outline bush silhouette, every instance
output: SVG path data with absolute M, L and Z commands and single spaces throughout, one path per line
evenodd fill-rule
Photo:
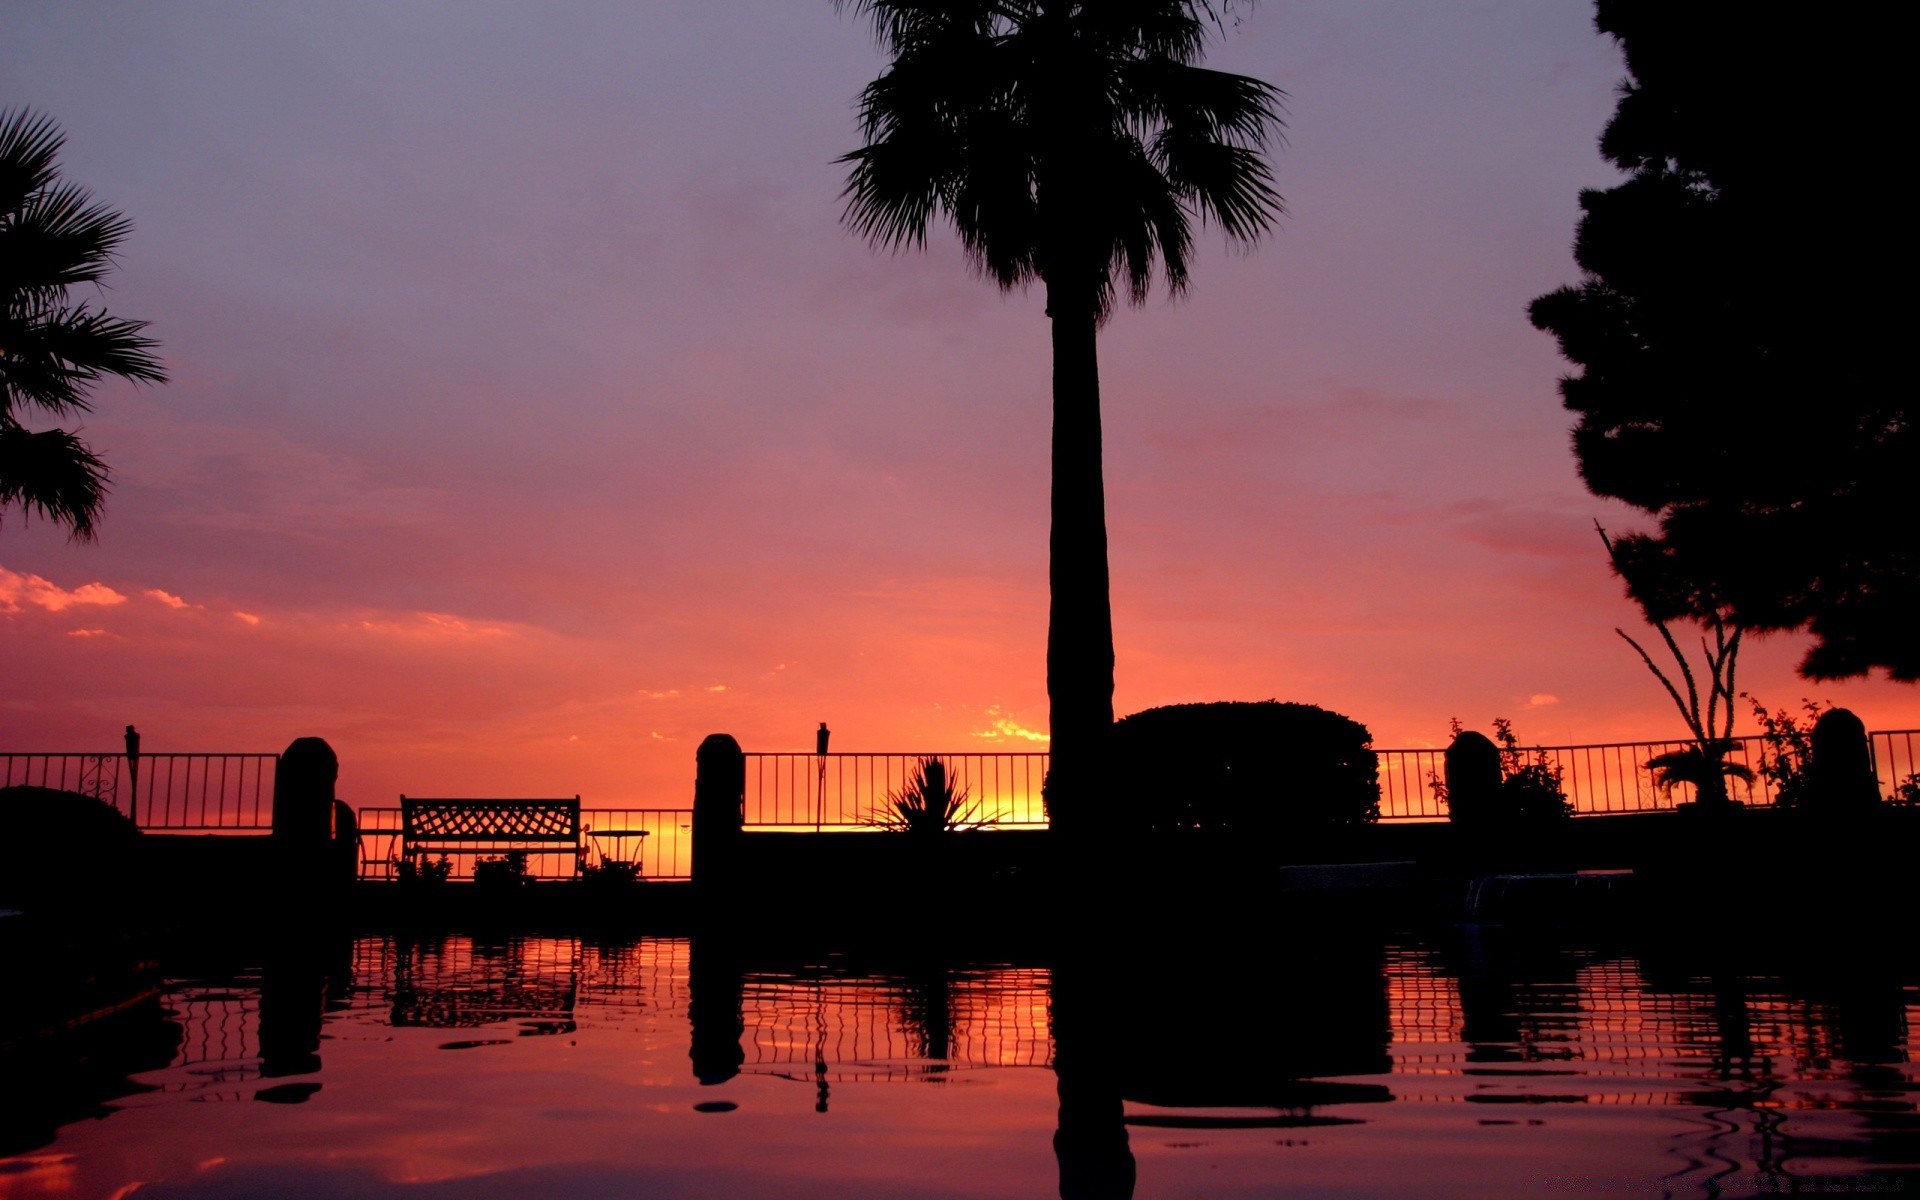
M 1115 826 L 1129 832 L 1205 831 L 1272 834 L 1367 824 L 1378 818 L 1379 786 L 1370 731 L 1359 722 L 1313 705 L 1270 701 L 1170 705 L 1138 712 L 1116 722 L 1112 740 L 1114 792 L 1104 812 Z

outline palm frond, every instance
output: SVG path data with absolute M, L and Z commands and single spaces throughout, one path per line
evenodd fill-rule
M 0 110 L 0 220 L 20 207 L 30 195 L 48 186 L 54 178 L 53 165 L 63 144 L 64 137 L 51 119 L 23 108 Z
M 36 513 L 68 527 L 75 541 L 91 541 L 95 535 L 95 524 L 110 484 L 107 467 L 76 435 L 57 429 L 35 432 L 13 425 L 0 425 L 0 511 L 17 503 L 29 516 Z
M 67 298 L 74 285 L 99 284 L 113 264 L 115 253 L 132 229 L 129 220 L 94 201 L 83 188 L 57 180 L 56 159 L 64 139 L 50 119 L 19 109 L 0 111 L 0 510 L 14 504 L 67 526 L 77 540 L 90 540 L 107 488 L 107 468 L 78 437 L 62 429 L 31 432 L 22 421 L 22 409 L 63 418 L 88 411 L 90 389 L 107 376 L 155 384 L 166 379 L 153 340 L 143 335 L 146 322 L 118 318 Z
M 835 7 L 867 18 L 894 63 L 858 97 L 859 120 L 867 144 L 839 160 L 849 166 L 843 223 L 884 250 L 924 245 L 929 227 L 939 217 L 952 222 L 973 268 L 1006 289 L 1094 271 L 1093 301 L 1102 320 L 1119 290 L 1135 305 L 1145 302 L 1157 274 L 1176 295 L 1186 286 L 1193 217 L 1218 226 L 1233 243 L 1253 244 L 1285 210 L 1261 151 L 1280 139 L 1284 93 L 1259 80 L 1195 67 L 1210 27 L 1219 27 L 1225 6 L 1181 0 L 1104 0 L 1102 4 L 1057 5 L 1009 0 L 844 0 Z

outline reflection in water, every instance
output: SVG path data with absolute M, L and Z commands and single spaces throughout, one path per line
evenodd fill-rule
M 1861 945 L 1714 953 L 1681 942 L 1626 945 L 1483 928 L 1396 940 L 1346 929 L 1267 950 L 1194 941 L 1054 963 L 983 963 L 925 953 L 875 960 L 836 950 L 768 949 L 713 939 L 377 938 L 277 947 L 255 975 L 177 984 L 157 1009 L 64 1055 L 72 1083 L 0 1067 L 46 1103 L 4 1125 L 6 1196 L 106 1196 L 139 1178 L 193 1197 L 197 1171 L 253 1169 L 293 1190 L 350 1161 L 360 1173 L 336 1192 L 388 1196 L 368 1179 L 512 1178 L 522 1168 L 556 1172 L 550 1191 L 592 1162 L 641 1194 L 656 1180 L 704 1180 L 696 1194 L 953 1195 L 1032 1196 L 1056 1189 L 1069 1200 L 1202 1192 L 1217 1198 L 1311 1192 L 1329 1177 L 1367 1196 L 1537 1195 L 1524 1164 L 1552 1161 L 1564 1187 L 1688 1197 L 1899 1186 L 1920 1166 L 1912 1037 L 1917 978 L 1911 950 Z M 226 1114 L 267 1108 L 179 1101 L 271 1101 L 284 1137 Z M 107 1121 L 73 1123 L 118 1094 Z

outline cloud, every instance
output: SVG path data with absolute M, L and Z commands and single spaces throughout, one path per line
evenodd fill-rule
M 464 639 L 504 637 L 514 632 L 504 625 L 472 621 L 446 613 L 420 611 L 391 618 L 362 618 L 356 627 L 372 633 L 426 640 Z
M 711 693 L 723 693 L 729 691 L 728 685 L 722 684 L 708 686 L 706 690 Z
M 1536 709 L 1551 706 L 1560 703 L 1559 697 L 1548 693 L 1535 693 L 1528 698 L 1525 708 Z
M 660 700 L 679 698 L 680 693 L 678 689 L 659 691 L 644 689 L 638 689 L 637 694 L 647 699 Z
M 1050 734 L 1025 727 L 1004 714 L 998 706 L 991 706 L 986 710 L 991 723 L 987 729 L 973 732 L 972 737 L 988 740 L 1012 739 L 1041 743 L 1050 742 Z
M 233 616 L 243 622 L 250 625 L 257 626 L 262 623 L 262 618 L 255 614 L 242 611 L 234 611 Z
M 106 630 L 94 628 L 95 629 L 76 629 L 67 631 L 66 637 L 87 638 L 106 636 L 110 636 Z
M 91 582 L 69 591 L 38 575 L 17 573 L 0 567 L 0 611 L 18 613 L 23 602 L 55 613 L 76 606 L 109 606 L 124 603 L 127 597 L 101 582 Z

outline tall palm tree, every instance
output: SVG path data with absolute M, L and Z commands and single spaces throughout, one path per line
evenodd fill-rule
M 119 319 L 68 296 L 69 288 L 102 281 L 132 224 L 114 211 L 93 203 L 85 189 L 59 181 L 55 160 L 65 138 L 49 119 L 24 109 L 0 112 L 0 512 L 15 504 L 66 526 L 76 540 L 91 540 L 108 485 L 109 470 L 81 439 L 67 429 L 30 430 L 22 415 L 33 410 L 60 420 L 89 412 L 88 392 L 105 375 L 153 383 L 165 381 L 151 340 L 139 334 L 146 322 Z
M 1208 33 L 1222 22 L 1211 0 L 835 0 L 868 19 L 893 62 L 858 98 L 865 145 L 850 154 L 844 223 L 878 247 L 923 246 L 936 215 L 951 221 L 975 270 L 1007 290 L 1043 283 L 1053 339 L 1053 431 L 1047 673 L 1052 759 L 1047 805 L 1055 829 L 1084 837 L 1099 788 L 1103 743 L 1111 726 L 1114 660 L 1104 504 L 1096 335 L 1121 288 L 1135 305 L 1146 301 L 1156 270 L 1175 295 L 1186 288 L 1195 219 L 1216 224 L 1230 242 L 1253 244 L 1283 209 L 1262 153 L 1279 131 L 1282 92 L 1259 80 L 1197 67 Z

